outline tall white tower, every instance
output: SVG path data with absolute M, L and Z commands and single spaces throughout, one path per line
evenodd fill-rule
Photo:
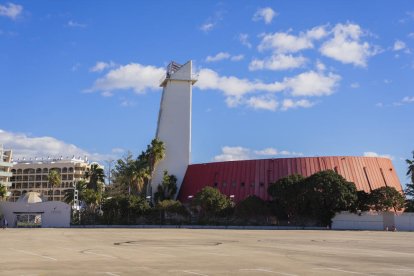
M 192 72 L 192 60 L 182 65 L 172 62 L 168 65 L 166 75 L 161 81 L 160 85 L 163 89 L 160 107 L 157 127 L 156 138 L 164 142 L 166 149 L 166 153 L 165 157 L 156 167 L 153 178 L 151 182 L 152 193 L 156 192 L 157 186 L 162 182 L 163 172 L 166 170 L 177 177 L 177 185 L 179 190 L 191 158 L 191 118 L 192 96 L 192 85 L 197 81 Z

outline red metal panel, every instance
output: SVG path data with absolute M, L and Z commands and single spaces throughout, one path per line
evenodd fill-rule
M 186 201 L 189 195 L 194 195 L 206 186 L 213 186 L 217 181 L 219 190 L 228 196 L 234 193 L 236 202 L 242 200 L 248 196 L 254 194 L 264 199 L 268 199 L 267 190 L 268 185 L 283 177 L 297 173 L 308 176 L 322 170 L 337 168 L 338 172 L 346 179 L 355 183 L 358 190 L 370 191 L 369 186 L 364 171 L 364 166 L 373 189 L 384 186 L 384 177 L 389 187 L 394 187 L 401 192 L 402 188 L 392 163 L 391 160 L 385 158 L 338 156 L 336 157 L 310 157 L 255 160 L 220 162 L 190 165 L 187 170 L 185 177 L 178 196 L 181 201 Z M 244 187 L 240 186 L 243 181 L 245 183 Z M 253 182 L 255 183 L 254 187 L 250 187 Z M 236 186 L 232 187 L 235 180 Z M 384 175 L 382 178 L 381 169 Z M 260 183 L 265 184 L 260 187 Z M 226 186 L 222 185 L 226 182 Z

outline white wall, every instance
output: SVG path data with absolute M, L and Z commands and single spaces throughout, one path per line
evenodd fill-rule
M 382 215 L 375 214 L 369 213 L 363 213 L 360 215 L 347 212 L 342 212 L 337 214 L 333 219 L 332 229 L 339 230 L 383 230 L 384 228 L 383 223 L 383 219 Z
M 395 223 L 397 230 L 406 231 L 414 231 L 414 213 L 403 213 L 400 215 L 395 216 Z
M 33 203 L 3 202 L 0 202 L 0 211 L 8 221 L 9 227 L 15 227 L 16 223 L 16 212 L 25 213 L 25 212 L 32 213 L 42 213 L 42 227 L 70 227 L 71 206 L 63 202 L 57 201 L 47 201 L 49 202 Z
M 376 212 L 365 212 L 360 215 L 347 212 L 342 212 L 337 214 L 333 219 L 332 229 L 337 230 L 384 230 L 388 228 L 391 231 L 395 227 L 399 231 L 414 231 L 414 213 L 407 213 L 395 214 L 391 212 L 378 213 Z
M 190 162 L 191 154 L 191 117 L 192 95 L 192 85 L 194 81 L 192 74 L 192 61 L 185 64 L 166 81 L 163 92 L 160 108 L 156 137 L 165 143 L 166 151 L 165 159 L 160 162 L 155 170 L 153 180 L 151 181 L 152 191 L 154 193 L 157 187 L 162 181 L 163 171 L 167 170 L 169 174 L 174 174 L 177 178 L 177 185 L 179 190 L 181 185 L 187 168 Z

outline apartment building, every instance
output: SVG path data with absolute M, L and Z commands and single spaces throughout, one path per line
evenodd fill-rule
M 85 157 L 85 159 L 77 158 L 74 157 L 65 159 L 61 158 L 52 159 L 48 158 L 44 160 L 36 158 L 33 160 L 21 160 L 14 162 L 13 167 L 11 170 L 12 173 L 11 182 L 9 201 L 15 201 L 23 194 L 27 192 L 38 192 L 44 201 L 48 201 L 52 200 L 59 201 L 63 201 L 65 194 L 67 190 L 73 190 L 77 181 L 84 179 L 85 172 L 90 169 L 90 164 Z M 51 170 L 56 170 L 61 176 L 61 185 L 53 189 L 48 181 L 48 175 Z
M 9 190 L 9 187 L 13 184 L 9 181 L 12 176 L 11 168 L 13 164 L 12 165 L 11 159 L 12 161 L 12 151 L 10 150 L 4 150 L 3 145 L 0 144 L 0 186 L 4 186 Z M 10 192 L 8 191 L 5 196 L 10 196 Z

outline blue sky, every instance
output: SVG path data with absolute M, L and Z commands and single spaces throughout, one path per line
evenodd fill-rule
M 122 156 L 128 150 L 138 154 L 154 136 L 161 93 L 158 82 L 166 65 L 172 60 L 182 63 L 193 59 L 199 79 L 193 90 L 193 163 L 221 160 L 299 156 L 348 155 L 387 156 L 392 157 L 402 183 L 406 183 L 404 159 L 409 158 L 414 146 L 413 140 L 414 90 L 414 1 L 387 1 L 173 1 L 18 1 L 6 2 L 0 0 L 0 90 L 3 119 L 0 128 L 0 143 L 14 150 L 15 158 L 40 156 L 83 155 L 101 161 Z

